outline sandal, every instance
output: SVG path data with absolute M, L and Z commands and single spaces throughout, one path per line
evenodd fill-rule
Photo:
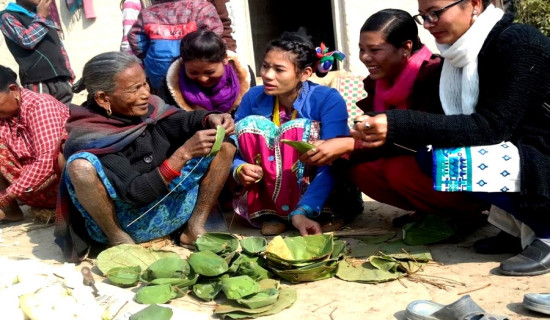
M 529 293 L 524 295 L 524 297 L 522 305 L 526 308 L 533 311 L 541 313 L 550 315 L 550 293 Z
M 440 304 L 427 300 L 417 300 L 410 303 L 407 307 L 405 313 L 405 318 L 408 320 L 447 320 L 451 319 L 456 320 L 508 320 L 508 318 L 503 316 L 498 316 L 489 314 L 485 311 L 471 299 L 470 295 L 466 295 L 449 305 Z

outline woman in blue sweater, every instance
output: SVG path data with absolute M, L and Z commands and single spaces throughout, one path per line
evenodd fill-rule
M 237 140 L 239 153 L 234 161 L 232 169 L 235 180 L 245 187 L 245 191 L 241 196 L 236 198 L 235 211 L 256 225 L 261 225 L 263 235 L 272 235 L 286 231 L 286 219 L 304 235 L 321 233 L 321 226 L 314 219 L 319 217 L 333 187 L 334 182 L 330 166 L 305 166 L 299 151 L 288 145 L 281 143 L 283 139 L 322 144 L 319 140 L 325 140 L 350 134 L 347 124 L 348 115 L 344 100 L 336 90 L 307 81 L 317 67 L 318 61 L 316 50 L 309 40 L 298 34 L 283 34 L 282 39 L 274 40 L 268 45 L 260 71 L 263 82 L 262 86 L 252 88 L 244 97 L 235 115 Z M 315 154 L 314 150 L 302 156 L 309 157 Z

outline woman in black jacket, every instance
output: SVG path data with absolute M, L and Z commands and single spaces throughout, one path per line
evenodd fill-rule
M 488 253 L 511 251 L 520 241 L 516 236 L 521 237 L 524 250 L 517 255 L 502 262 L 499 270 L 506 275 L 536 275 L 550 272 L 550 125 L 550 40 L 531 26 L 512 23 L 514 17 L 491 5 L 491 0 L 419 0 L 419 12 L 415 19 L 433 34 L 445 60 L 441 76 L 440 97 L 445 114 L 441 115 L 409 110 L 389 110 L 381 114 L 358 117 L 359 122 L 351 134 L 368 149 L 394 143 L 412 148 L 429 145 L 434 147 L 439 155 L 447 155 L 459 149 L 444 149 L 474 146 L 504 145 L 514 149 L 506 159 L 518 159 L 517 169 L 502 170 L 501 174 L 510 175 L 513 186 L 496 192 L 484 192 L 479 195 L 514 218 L 514 223 L 502 223 L 507 219 L 489 218 L 504 231 L 494 237 L 478 241 L 474 245 L 479 252 Z M 483 182 L 497 177 L 480 175 L 467 187 L 457 186 L 475 170 L 495 166 L 495 162 L 472 167 L 469 157 L 455 157 L 447 159 L 447 174 L 457 174 L 451 184 L 436 186 L 442 190 L 457 191 L 474 191 L 482 189 Z

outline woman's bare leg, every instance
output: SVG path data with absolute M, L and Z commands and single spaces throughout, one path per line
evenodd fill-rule
M 183 232 L 180 237 L 181 244 L 191 244 L 195 241 L 197 237 L 205 232 L 204 226 L 209 215 L 212 209 L 217 202 L 218 197 L 224 185 L 229 173 L 236 149 L 234 145 L 225 141 L 220 150 L 211 163 L 206 173 L 203 177 L 200 183 L 198 197 L 194 210 Z
M 89 161 L 82 159 L 76 159 L 67 166 L 67 171 L 75 190 L 76 196 L 83 207 L 94 220 L 104 233 L 109 241 L 110 245 L 127 244 L 132 244 L 136 242 L 125 232 L 122 229 L 116 217 L 115 206 L 106 189 L 99 177 L 95 168 Z

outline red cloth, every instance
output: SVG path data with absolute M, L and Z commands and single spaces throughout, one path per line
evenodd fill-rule
M 391 157 L 360 163 L 351 167 L 349 174 L 350 179 L 358 186 L 361 191 L 373 199 L 405 210 L 420 211 L 431 214 L 458 214 L 462 215 L 479 214 L 484 208 L 484 204 L 470 194 L 459 192 L 455 193 L 449 192 L 440 192 L 433 190 L 433 183 L 432 178 L 422 172 L 413 155 L 405 155 Z
M 20 198 L 25 194 L 36 191 L 55 174 L 54 166 L 57 162 L 60 139 L 66 132 L 64 126 L 69 114 L 68 108 L 63 104 L 48 94 L 40 94 L 21 88 L 21 103 L 19 112 L 16 116 L 0 119 L 0 138 L 4 140 L 7 147 L 17 162 L 17 166 L 21 172 L 8 188 L 8 191 Z
M 31 192 L 27 192 L 17 197 L 18 200 L 32 207 L 41 208 L 55 208 L 56 204 L 56 200 L 59 183 L 59 176 L 56 174 L 52 174 L 42 184 L 38 186 Z M 0 173 L 11 185 L 20 178 L 22 173 L 22 167 L 15 157 L 15 156 L 9 149 L 4 139 L 0 138 Z

